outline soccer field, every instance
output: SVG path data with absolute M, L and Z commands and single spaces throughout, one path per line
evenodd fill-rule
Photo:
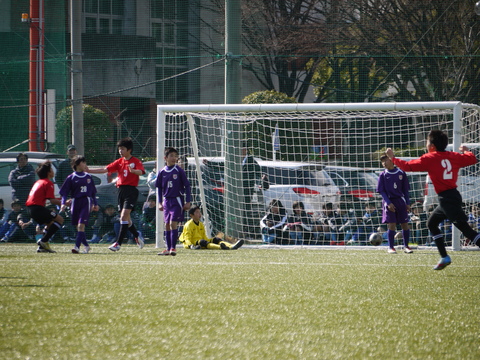
M 385 251 L 373 250 L 242 247 L 239 251 L 179 250 L 177 257 L 160 257 L 152 244 L 141 250 L 133 246 L 124 246 L 119 253 L 111 253 L 106 246 L 95 246 L 91 254 L 70 254 L 70 245 L 54 245 L 57 254 L 36 254 L 34 244 L 8 244 L 0 246 L 0 300 L 1 308 L 0 359 L 349 359 L 480 359 L 480 251 L 450 252 L 453 264 L 442 271 L 431 270 L 439 258 L 436 249 L 419 250 L 412 254 L 389 255 Z

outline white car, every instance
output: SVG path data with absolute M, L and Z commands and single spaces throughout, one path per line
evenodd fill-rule
M 350 167 L 342 166 L 332 166 L 325 166 L 325 170 L 339 188 L 342 194 L 361 200 L 372 201 L 379 201 L 382 197 L 377 193 L 378 175 L 375 169 L 367 168 Z
M 7 152 L 5 153 L 0 153 L 0 199 L 3 199 L 5 208 L 10 209 L 10 204 L 12 200 L 12 189 L 8 181 L 8 177 L 11 171 L 17 167 L 16 157 L 21 152 Z M 112 204 L 116 206 L 117 202 L 117 194 L 114 181 L 112 184 L 112 178 L 106 174 L 92 174 L 92 177 L 97 188 L 97 198 L 100 206 L 104 206 L 108 204 Z M 52 161 L 54 172 L 56 173 L 59 163 L 65 159 L 63 155 L 45 152 L 25 152 L 28 156 L 28 163 L 31 164 L 35 171 L 40 163 L 42 163 L 47 160 Z M 59 184 L 55 182 L 54 193 L 57 198 L 60 197 L 59 190 L 62 184 Z M 35 180 L 39 180 L 37 176 Z
M 20 152 L 7 152 L 3 153 L 0 153 L 0 199 L 4 199 L 4 205 L 6 209 L 10 209 L 10 204 L 12 200 L 12 189 L 8 181 L 8 178 L 11 171 L 17 167 L 16 157 Z M 45 152 L 24 152 L 28 157 L 28 163 L 36 170 L 37 166 L 47 160 L 52 162 L 55 173 L 59 163 L 64 159 L 63 155 Z M 55 196 L 59 196 L 59 187 L 55 183 Z M 35 180 L 39 180 L 37 176 Z
M 269 189 L 263 191 L 263 196 L 266 207 L 272 199 L 279 199 L 284 206 L 287 212 L 292 213 L 292 206 L 294 201 L 302 201 L 305 206 L 305 210 L 309 213 L 320 213 L 324 204 L 329 202 L 335 205 L 339 203 L 340 195 L 340 189 L 335 184 L 331 178 L 324 169 L 324 165 L 299 162 L 283 161 L 274 161 L 256 160 L 261 167 L 262 172 L 268 175 L 269 185 Z
M 468 167 L 460 169 L 459 176 L 457 183 L 457 187 L 462 197 L 464 203 L 469 204 L 480 203 L 480 163 Z M 425 212 L 432 206 L 438 203 L 437 196 L 429 176 L 427 175 L 426 179 L 425 196 L 423 206 Z M 480 143 L 465 143 L 463 145 L 467 146 L 479 159 L 480 147 Z M 453 144 L 449 144 L 446 149 L 448 151 L 453 151 Z

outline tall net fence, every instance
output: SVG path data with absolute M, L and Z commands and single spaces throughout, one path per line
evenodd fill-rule
M 479 107 L 464 104 L 460 122 L 455 125 L 453 109 L 444 109 L 389 111 L 376 110 L 322 111 L 275 111 L 247 112 L 243 111 L 189 112 L 168 113 L 164 120 L 165 147 L 175 147 L 187 160 L 186 170 L 192 185 L 195 203 L 202 206 L 212 233 L 225 232 L 256 242 L 268 242 L 262 222 L 276 200 L 280 204 L 287 218 L 277 231 L 278 238 L 272 241 L 279 244 L 330 245 L 371 245 L 370 237 L 373 232 L 383 236 L 382 241 L 386 241 L 386 225 L 381 223 L 381 197 L 377 192 L 378 175 L 384 170 L 379 160 L 388 146 L 393 148 L 397 156 L 406 159 L 416 158 L 425 153 L 426 136 L 431 129 L 441 129 L 447 132 L 452 143 L 457 129 L 461 129 L 461 136 L 454 140 L 469 144 L 476 154 L 480 149 L 478 126 L 480 119 Z M 426 219 L 436 202 L 436 196 L 425 172 L 407 173 L 410 185 L 412 244 L 428 245 L 432 242 L 426 227 Z M 466 212 L 471 215 L 472 226 L 478 227 L 477 211 L 480 195 L 479 167 L 475 165 L 462 170 L 459 188 L 464 198 Z M 442 224 L 448 243 L 452 243 L 452 224 Z M 304 215 L 295 214 L 294 207 L 304 208 Z M 454 150 L 451 143 L 448 150 Z
M 457 100 L 470 103 L 478 103 L 480 76 L 478 57 L 480 25 L 472 3 L 467 1 L 407 0 L 392 2 L 339 1 L 323 0 L 314 1 L 268 2 L 257 0 L 243 0 L 241 14 L 243 28 L 231 30 L 241 35 L 242 54 L 233 54 L 242 66 L 241 97 L 263 90 L 277 90 L 298 102 L 433 101 Z M 83 69 L 83 102 L 85 106 L 85 148 L 92 163 L 102 165 L 116 158 L 115 142 L 126 135 L 135 139 L 137 155 L 145 159 L 155 155 L 155 105 L 162 104 L 224 103 L 225 45 L 225 0 L 83 0 L 79 24 L 72 32 L 81 32 L 81 54 Z M 32 133 L 40 139 L 35 145 L 39 149 L 64 154 L 68 144 L 72 142 L 71 117 L 71 78 L 74 63 L 71 46 L 70 2 L 66 0 L 20 0 L 0 2 L 0 124 L 2 131 L 0 150 L 28 150 Z M 44 72 L 32 77 L 45 84 L 40 95 L 45 100 L 43 117 L 31 117 L 29 95 L 33 92 L 31 66 L 43 66 Z M 31 43 L 31 30 L 43 30 L 43 43 Z M 37 25 L 31 4 L 42 14 L 43 24 Z M 43 61 L 31 54 L 44 49 Z M 32 131 L 31 122 L 39 122 Z

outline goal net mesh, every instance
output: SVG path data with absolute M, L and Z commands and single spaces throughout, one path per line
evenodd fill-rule
M 371 246 L 370 237 L 371 233 L 380 233 L 386 245 L 386 225 L 381 223 L 381 198 L 376 189 L 377 176 L 383 169 L 379 159 L 387 147 L 393 148 L 397 157 L 416 158 L 425 153 L 426 136 L 431 129 L 446 130 L 452 143 L 456 129 L 461 129 L 460 143 L 479 144 L 480 123 L 478 107 L 463 104 L 460 124 L 455 127 L 452 109 L 409 110 L 401 111 L 362 110 L 342 111 L 278 111 L 238 112 L 232 111 L 210 112 L 166 112 L 163 135 L 166 147 L 175 147 L 187 161 L 186 171 L 192 186 L 193 203 L 201 206 L 207 227 L 212 236 L 222 232 L 255 243 L 270 242 L 278 244 L 326 245 L 360 245 Z M 431 245 L 432 241 L 426 227 L 426 217 L 437 199 L 432 186 L 426 183 L 426 173 L 408 173 L 412 208 L 410 244 Z M 480 200 L 480 193 L 474 189 L 478 181 L 479 167 L 474 165 L 461 172 L 461 179 L 470 179 L 459 187 L 465 200 L 465 211 L 470 215 L 472 227 L 479 228 L 480 216 L 476 207 Z M 274 230 L 262 228 L 261 221 L 269 211 L 272 200 L 279 200 L 287 215 L 287 222 Z M 448 244 L 452 244 L 452 224 L 445 222 L 442 226 Z M 308 224 L 293 211 L 293 205 L 304 208 Z M 398 245 L 402 244 L 400 228 L 397 238 Z M 460 238 L 461 246 L 465 245 L 465 239 Z M 468 181 L 474 184 L 468 189 Z

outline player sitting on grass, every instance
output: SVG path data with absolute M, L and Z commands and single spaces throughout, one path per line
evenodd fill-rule
M 184 226 L 180 239 L 183 244 L 184 248 L 196 250 L 201 248 L 210 249 L 235 250 L 243 246 L 244 240 L 239 240 L 234 244 L 224 241 L 219 237 L 209 238 L 207 236 L 203 222 L 201 221 L 202 213 L 198 206 L 194 206 L 188 210 L 191 218 Z

